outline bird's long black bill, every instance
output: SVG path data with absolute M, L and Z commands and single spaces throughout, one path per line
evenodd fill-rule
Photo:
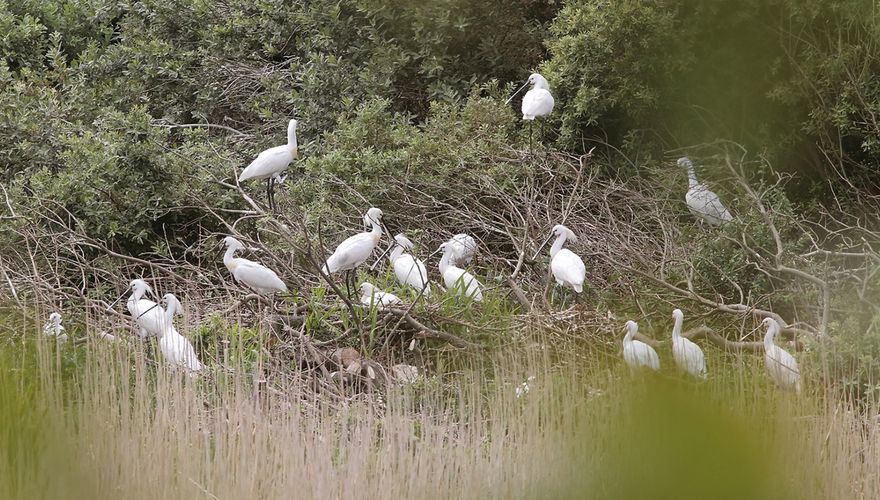
M 528 80 L 526 83 L 521 86 L 518 90 L 514 92 L 506 102 L 505 100 L 505 104 L 509 104 L 520 92 L 528 86 Z

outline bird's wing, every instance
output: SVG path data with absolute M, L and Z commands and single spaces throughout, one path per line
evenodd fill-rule
M 550 92 L 545 89 L 531 89 L 525 95 L 522 102 L 522 110 L 524 118 L 529 117 L 544 116 L 550 114 L 554 107 L 555 102 Z
M 327 260 L 328 267 L 331 273 L 341 269 L 349 269 L 365 261 L 372 252 L 374 246 L 371 233 L 359 233 L 348 238 L 338 245 L 334 252 Z
M 239 177 L 239 181 L 244 181 L 250 179 L 262 179 L 267 178 L 284 170 L 288 167 L 293 158 L 293 154 L 287 145 L 270 148 L 260 153 L 242 172 Z
M 287 291 L 287 286 L 274 271 L 256 262 L 241 258 L 237 258 L 234 273 L 237 279 L 254 288 L 267 289 L 282 291 Z
M 427 281 L 427 271 L 423 263 L 409 254 L 403 254 L 395 261 L 393 266 L 395 274 L 399 281 L 414 287 L 420 290 Z
M 481 283 L 471 273 L 459 268 L 452 268 L 447 270 L 446 276 L 444 278 L 448 289 L 456 289 L 459 295 L 465 295 L 470 297 L 476 301 L 482 301 Z
M 702 214 L 722 222 L 729 221 L 733 219 L 731 214 L 723 204 L 717 194 L 708 189 L 704 184 L 700 184 L 689 190 L 686 196 L 686 200 L 690 208 Z
M 656 371 L 660 369 L 660 363 L 658 354 L 651 346 L 643 342 L 637 341 L 632 342 L 637 348 L 639 352 L 639 358 L 645 365 Z
M 585 266 L 581 258 L 573 252 L 567 249 L 561 249 L 554 257 L 551 262 L 551 270 L 556 278 L 568 283 L 577 284 L 583 283 L 585 275 Z

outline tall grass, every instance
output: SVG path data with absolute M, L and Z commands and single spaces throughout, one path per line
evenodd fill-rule
M 464 362 L 455 375 L 432 374 L 415 384 L 365 392 L 347 391 L 342 399 L 321 396 L 295 367 L 283 377 L 269 372 L 268 364 L 216 366 L 203 379 L 191 380 L 152 362 L 140 344 L 87 342 L 73 372 L 63 370 L 65 355 L 52 342 L 35 334 L 24 350 L 32 360 L 4 353 L 0 358 L 0 451 L 0 497 L 13 499 L 64 498 L 118 499 L 195 498 L 609 498 L 822 499 L 880 498 L 880 427 L 875 416 L 827 396 L 820 386 L 801 396 L 776 391 L 765 378 L 760 356 L 724 356 L 708 348 L 711 378 L 702 384 L 681 377 L 667 366 L 661 375 L 629 375 L 604 344 L 549 355 L 551 339 L 535 338 L 531 348 L 518 347 Z M 526 395 L 517 398 L 516 387 L 533 375 Z

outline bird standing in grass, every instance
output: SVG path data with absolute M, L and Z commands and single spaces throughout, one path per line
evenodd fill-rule
M 286 145 L 277 146 L 263 151 L 243 170 L 239 177 L 239 183 L 251 179 L 267 179 L 267 201 L 271 210 L 275 211 L 274 194 L 274 185 L 283 180 L 282 174 L 288 167 L 294 158 L 298 157 L 298 148 L 296 132 L 297 123 L 296 119 L 290 119 L 287 130 L 288 141 Z
M 192 345 L 189 340 L 178 332 L 173 324 L 173 317 L 180 309 L 180 303 L 174 294 L 169 293 L 163 297 L 166 307 L 163 332 L 159 340 L 160 349 L 166 362 L 174 368 L 183 368 L 188 375 L 193 376 L 202 369 L 203 365 L 199 360 Z
M 559 224 L 553 227 L 552 232 L 557 238 L 550 250 L 551 260 L 550 266 L 553 275 L 558 285 L 570 287 L 577 293 L 581 293 L 585 276 L 585 266 L 581 258 L 576 253 L 562 247 L 569 240 L 573 242 L 578 241 L 573 232 L 564 225 Z
M 392 306 L 401 304 L 400 298 L 391 293 L 382 291 L 369 282 L 365 282 L 360 285 L 361 298 L 360 299 L 361 304 L 370 307 L 376 306 L 380 309 L 384 309 Z
M 690 340 L 681 336 L 683 321 L 683 312 L 679 309 L 675 309 L 672 314 L 674 321 L 674 326 L 672 332 L 672 345 L 673 357 L 677 365 L 692 376 L 705 379 L 707 377 L 707 373 L 704 354 L 700 347 Z
M 394 237 L 395 242 L 395 246 L 390 255 L 389 259 L 396 277 L 401 284 L 410 286 L 418 292 L 422 293 L 426 296 L 430 296 L 430 288 L 427 271 L 423 262 L 412 255 L 404 252 L 413 249 L 413 244 L 402 232 Z
M 801 390 L 800 375 L 796 359 L 789 353 L 775 344 L 774 340 L 780 331 L 780 325 L 774 318 L 765 318 L 762 322 L 767 328 L 764 339 L 765 363 L 768 373 L 776 385 L 781 388 L 799 393 Z
M 371 225 L 371 231 L 359 233 L 349 237 L 339 244 L 331 256 L 327 258 L 325 265 L 322 269 L 325 274 L 329 275 L 341 271 L 348 271 L 348 278 L 353 279 L 352 271 L 368 259 L 378 244 L 383 232 L 381 224 L 383 213 L 379 208 L 373 207 L 367 211 L 365 218 Z M 349 279 L 346 279 L 346 286 L 348 294 L 350 295 Z
M 454 265 L 451 261 L 455 251 L 449 241 L 440 246 L 439 251 L 444 251 L 439 264 L 439 269 L 447 290 L 452 291 L 459 296 L 467 296 L 478 302 L 483 301 L 482 287 L 479 281 L 472 274 L 465 270 Z
M 543 76 L 537 73 L 533 73 L 529 77 L 525 84 L 518 89 L 505 103 L 508 103 L 527 86 L 532 84 L 532 87 L 525 95 L 522 101 L 521 109 L 523 114 L 523 120 L 529 121 L 529 135 L 530 153 L 532 150 L 532 122 L 537 118 L 547 117 L 553 110 L 555 102 L 549 88 L 549 84 Z M 543 120 L 541 123 L 541 134 L 543 139 Z
M 164 328 L 164 320 L 165 312 L 163 308 L 155 302 L 144 297 L 147 292 L 153 293 L 151 288 L 143 279 L 136 279 L 131 281 L 130 285 L 131 295 L 126 304 L 128 310 L 138 327 L 138 336 L 145 337 L 152 335 L 161 335 Z
M 733 220 L 733 216 L 723 204 L 717 194 L 710 190 L 706 184 L 698 181 L 693 164 L 688 157 L 683 157 L 678 160 L 678 166 L 687 168 L 689 184 L 689 188 L 685 196 L 686 203 L 689 209 L 692 213 L 708 223 L 712 225 L 720 225 Z
M 68 339 L 65 328 L 62 324 L 62 318 L 60 314 L 56 312 L 50 314 L 47 322 L 44 326 L 43 332 L 47 336 L 54 337 L 58 343 L 65 343 Z
M 284 292 L 288 290 L 286 285 L 275 272 L 259 263 L 247 259 L 234 257 L 234 253 L 245 246 L 238 240 L 228 235 L 223 242 L 228 246 L 223 258 L 224 264 L 230 272 L 236 281 L 243 283 L 259 294 L 266 295 L 276 292 Z
M 648 368 L 654 371 L 659 371 L 660 367 L 659 356 L 652 347 L 645 343 L 634 339 L 638 329 L 637 323 L 631 320 L 626 322 L 627 333 L 624 338 L 623 345 L 623 355 L 625 361 L 633 371 L 643 368 Z

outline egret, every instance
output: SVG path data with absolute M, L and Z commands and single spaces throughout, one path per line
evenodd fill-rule
M 566 286 L 571 288 L 577 293 L 581 293 L 585 276 L 585 266 L 581 258 L 573 252 L 562 247 L 569 240 L 576 243 L 577 239 L 573 232 L 564 225 L 558 224 L 553 227 L 552 232 L 557 238 L 550 250 L 551 260 L 550 267 L 556 281 L 559 286 Z
M 167 363 L 174 368 L 183 368 L 189 376 L 194 376 L 203 366 L 199 360 L 192 345 L 188 339 L 179 333 L 173 325 L 173 317 L 180 309 L 180 303 L 174 294 L 168 293 L 162 297 L 166 306 L 164 330 L 159 340 L 160 350 Z
M 275 207 L 274 200 L 274 184 L 284 179 L 280 176 L 288 167 L 292 160 L 298 156 L 298 148 L 296 132 L 297 120 L 290 119 L 287 130 L 288 141 L 286 145 L 278 146 L 262 151 L 242 172 L 239 177 L 239 183 L 251 179 L 267 179 L 267 199 L 270 209 L 274 211 Z
M 672 334 L 672 347 L 673 357 L 677 365 L 692 376 L 705 379 L 707 376 L 707 372 L 704 353 L 699 346 L 690 340 L 681 336 L 683 321 L 683 313 L 680 309 L 676 309 L 672 312 L 674 323 Z
M 452 263 L 451 260 L 455 252 L 450 242 L 446 242 L 440 246 L 439 250 L 444 252 L 439 264 L 439 269 L 447 290 L 454 290 L 456 295 L 461 296 L 467 296 L 478 302 L 482 301 L 483 297 L 481 284 L 472 274 Z
M 130 282 L 131 295 L 128 300 L 126 305 L 129 312 L 138 327 L 138 335 L 142 337 L 146 337 L 150 335 L 162 335 L 163 329 L 165 312 L 163 308 L 155 302 L 143 297 L 148 292 L 153 293 L 151 288 L 143 279 L 135 279 Z
M 726 207 L 722 204 L 718 195 L 711 191 L 705 183 L 700 183 L 697 178 L 693 164 L 688 157 L 683 157 L 678 160 L 678 166 L 687 168 L 689 184 L 689 188 L 685 196 L 686 202 L 690 212 L 712 225 L 719 225 L 733 220 L 733 217 Z
M 392 306 L 401 304 L 401 299 L 392 293 L 382 291 L 369 282 L 365 282 L 360 285 L 361 298 L 360 299 L 361 304 L 370 307 L 376 306 L 380 309 L 384 309 Z
M 62 318 L 60 314 L 56 312 L 50 314 L 47 322 L 44 326 L 43 331 L 46 336 L 54 336 L 57 342 L 62 343 L 66 342 L 68 338 L 66 331 L 62 324 Z
M 242 258 L 234 257 L 234 253 L 238 250 L 244 248 L 243 244 L 232 236 L 226 236 L 223 242 L 228 246 L 223 258 L 224 264 L 237 282 L 241 282 L 259 294 L 266 295 L 276 292 L 284 292 L 288 290 L 286 285 L 274 271 L 256 262 Z
M 529 77 L 527 81 L 505 102 L 508 103 L 528 85 L 532 85 L 531 89 L 527 91 L 522 101 L 521 109 L 523 114 L 523 120 L 529 121 L 530 152 L 532 149 L 532 122 L 539 117 L 546 117 L 552 112 L 555 103 L 547 81 L 543 76 L 537 73 L 533 73 Z M 542 138 L 543 136 L 543 120 L 542 122 Z
M 366 212 L 365 218 L 369 220 L 372 227 L 371 231 L 359 233 L 349 237 L 339 244 L 331 256 L 327 259 L 322 271 L 328 275 L 341 271 L 352 271 L 368 259 L 378 244 L 382 234 L 381 221 L 383 214 L 379 208 L 373 207 Z M 349 294 L 351 293 L 348 281 L 346 279 L 346 287 Z
M 780 330 L 780 325 L 774 318 L 766 318 L 761 322 L 768 328 L 764 338 L 765 364 L 768 372 L 775 384 L 781 388 L 788 390 L 793 390 L 798 393 L 801 392 L 800 375 L 796 359 L 789 353 L 775 344 L 774 341 Z
M 475 239 L 469 234 L 460 233 L 453 236 L 449 241 L 452 251 L 452 256 L 451 263 L 455 264 L 470 263 L 476 253 L 477 247 Z
M 396 277 L 401 284 L 408 285 L 415 289 L 426 296 L 430 296 L 430 288 L 427 271 L 424 263 L 410 254 L 404 251 L 412 249 L 413 244 L 402 232 L 394 237 L 396 244 L 389 257 L 389 259 Z
M 636 322 L 630 320 L 626 322 L 627 331 L 623 343 L 623 353 L 625 362 L 628 364 L 631 370 L 636 370 L 642 368 L 649 368 L 654 371 L 659 371 L 660 367 L 659 357 L 655 350 L 646 343 L 633 339 L 637 332 L 638 326 Z

